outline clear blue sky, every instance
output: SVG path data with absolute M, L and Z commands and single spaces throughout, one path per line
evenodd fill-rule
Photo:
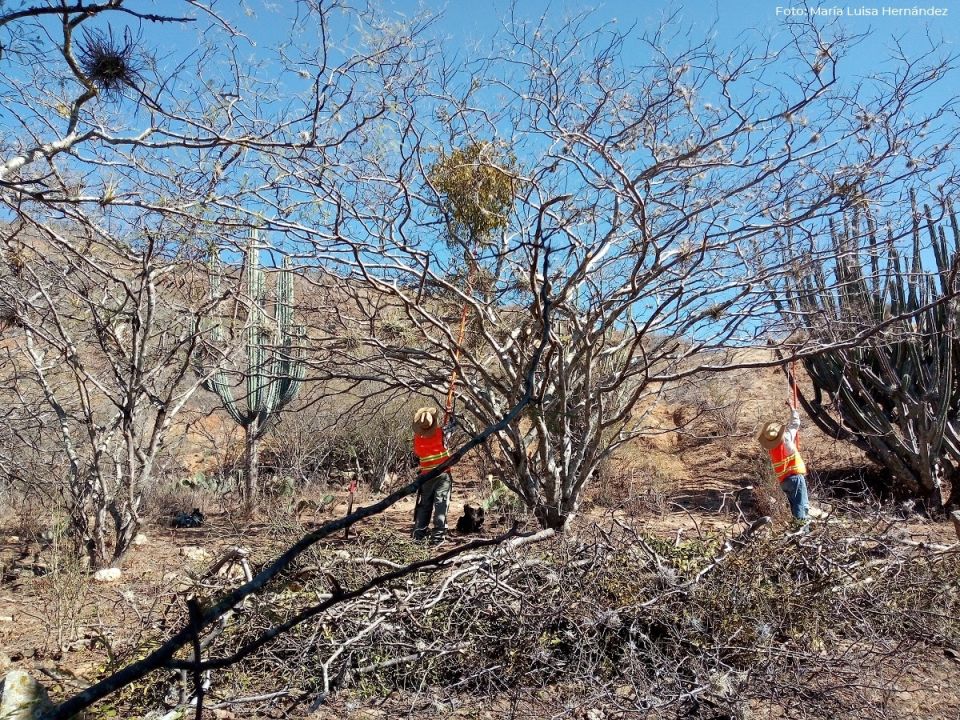
M 453 50 L 481 44 L 496 31 L 513 6 L 517 18 L 535 20 L 545 13 L 558 18 L 570 12 L 593 8 L 597 19 L 615 19 L 624 26 L 636 25 L 637 32 L 654 27 L 665 14 L 678 11 L 678 23 L 703 33 L 713 30 L 721 47 L 732 47 L 742 38 L 756 39 L 782 33 L 787 12 L 800 12 L 804 5 L 803 0 L 676 0 L 670 3 L 651 0 L 611 0 L 593 3 L 562 0 L 449 0 L 380 0 L 380 6 L 401 16 L 412 16 L 424 9 L 442 13 L 442 18 L 433 31 Z M 809 0 L 805 7 L 825 12 L 819 19 L 825 25 L 835 24 L 849 33 L 868 34 L 850 59 L 850 72 L 869 75 L 879 60 L 889 57 L 892 38 L 897 37 L 909 51 L 929 47 L 929 38 L 943 41 L 952 53 L 960 53 L 960 0 L 858 0 L 851 3 Z M 282 39 L 287 23 L 280 18 L 295 6 L 283 0 L 245 0 L 237 6 L 218 5 L 216 9 L 232 19 L 258 44 L 272 44 Z M 936 7 L 947 14 L 937 17 L 885 16 L 884 8 Z M 150 36 L 166 44 L 183 46 L 187 33 L 181 25 L 169 33 L 153 25 L 149 30 Z
M 890 58 L 893 37 L 899 38 L 903 47 L 913 53 L 930 47 L 930 39 L 946 43 L 952 53 L 960 53 L 960 0 L 934 0 L 930 2 L 914 2 L 910 0 L 857 0 L 851 3 L 812 0 L 805 7 L 843 14 L 817 16 L 826 26 L 835 23 L 844 31 L 854 34 L 868 34 L 848 59 L 847 71 L 857 76 L 868 75 L 878 67 L 877 61 Z M 636 24 L 638 32 L 654 27 L 664 15 L 676 9 L 679 24 L 689 25 L 703 33 L 714 32 L 720 47 L 733 47 L 740 38 L 768 37 L 783 32 L 787 12 L 803 10 L 804 2 L 787 0 L 691 0 L 659 3 L 655 0 L 614 0 L 592 3 L 538 0 L 517 0 L 518 14 L 537 17 L 546 11 L 561 14 L 568 8 L 594 7 L 598 18 L 616 18 L 621 25 Z M 485 0 L 479 3 L 467 0 L 452 0 L 446 3 L 427 3 L 428 7 L 445 8 L 444 30 L 449 32 L 451 43 L 466 42 L 468 38 L 479 39 L 492 31 L 509 10 L 510 3 L 505 0 Z M 948 12 L 945 17 L 918 17 L 883 15 L 884 9 L 914 6 L 942 8 Z M 404 0 L 394 0 L 385 6 L 408 12 L 418 4 Z M 864 8 L 879 14 L 854 14 Z
M 559 16 L 571 9 L 595 8 L 597 17 L 615 19 L 625 25 L 636 23 L 639 30 L 654 26 L 664 14 L 677 9 L 681 22 L 706 31 L 715 28 L 721 44 L 736 41 L 743 33 L 756 32 L 768 35 L 782 30 L 787 12 L 795 12 L 804 7 L 804 2 L 787 0 L 691 0 L 659 3 L 655 0 L 611 0 L 593 3 L 540 0 L 517 0 L 515 4 L 517 17 L 536 18 L 546 13 Z M 825 23 L 835 23 L 851 33 L 871 33 L 853 59 L 856 71 L 868 73 L 877 57 L 889 55 L 890 40 L 893 36 L 904 38 L 906 47 L 924 45 L 926 33 L 950 43 L 954 52 L 960 51 L 960 0 L 933 0 L 929 2 L 914 2 L 910 0 L 872 0 L 850 2 L 814 1 L 807 3 L 808 8 L 829 13 L 818 17 Z M 443 11 L 444 17 L 441 27 L 454 45 L 466 45 L 490 35 L 510 10 L 511 3 L 506 0 L 451 0 L 447 2 L 417 2 L 410 0 L 388 0 L 382 5 L 403 14 L 414 14 L 420 6 Z M 920 17 L 884 15 L 884 8 L 902 8 L 907 7 L 935 7 L 946 11 L 946 16 Z
M 740 41 L 755 43 L 769 37 L 776 41 L 779 34 L 786 36 L 785 24 L 787 12 L 802 13 L 804 7 L 822 12 L 818 21 L 825 27 L 833 26 L 849 34 L 866 35 L 839 67 L 843 83 L 884 69 L 884 61 L 891 59 L 894 37 L 909 54 L 917 55 L 930 48 L 931 42 L 942 43 L 944 51 L 960 55 L 960 0 L 856 0 L 850 3 L 822 0 L 754 0 L 676 0 L 667 3 L 654 0 L 609 0 L 594 3 L 565 0 L 472 0 L 379 0 L 383 9 L 408 18 L 424 10 L 443 14 L 431 32 L 451 51 L 464 51 L 469 55 L 474 47 L 482 48 L 514 7 L 515 17 L 533 22 L 546 13 L 557 20 L 572 12 L 595 8 L 594 20 L 616 19 L 619 26 L 635 26 L 635 34 L 654 28 L 663 16 L 676 10 L 676 25 L 691 28 L 695 40 L 712 33 L 721 49 L 734 49 Z M 286 0 L 245 0 L 239 4 L 219 4 L 216 9 L 234 22 L 259 46 L 270 46 L 284 41 L 290 13 L 296 5 Z M 172 50 L 173 57 L 189 47 L 191 31 L 183 26 L 150 26 L 145 29 L 151 45 Z M 888 10 L 913 7 L 936 8 L 945 14 L 933 17 L 894 15 Z M 251 58 L 258 52 L 251 47 Z

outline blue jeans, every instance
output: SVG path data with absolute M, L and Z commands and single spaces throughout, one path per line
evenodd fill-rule
M 809 503 L 807 489 L 804 475 L 795 474 L 788 477 L 781 482 L 781 487 L 785 493 L 789 501 L 793 517 L 798 520 L 806 520 Z
M 432 513 L 434 526 L 431 536 L 431 541 L 440 542 L 445 538 L 446 528 L 446 518 L 451 495 L 452 477 L 449 472 L 445 472 L 424 484 L 421 488 L 414 514 L 415 525 L 413 533 L 413 540 L 425 540 Z

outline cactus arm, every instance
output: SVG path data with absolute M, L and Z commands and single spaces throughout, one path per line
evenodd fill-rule
M 252 324 L 247 327 L 247 370 L 245 378 L 247 406 L 251 414 L 256 414 L 262 411 L 262 404 L 265 366 L 264 359 L 264 351 L 260 328 Z
M 305 378 L 306 372 L 306 364 L 299 358 L 306 336 L 306 329 L 302 326 L 298 326 L 296 334 L 298 341 L 298 347 L 294 350 L 292 340 L 288 339 L 283 359 L 283 372 L 281 376 L 281 386 L 278 406 L 283 407 L 290 403 L 296 396 Z
M 941 240 L 942 232 L 939 237 L 934 223 L 930 206 L 926 204 L 924 206 L 924 219 L 930 242 L 933 251 L 938 272 L 938 277 L 940 281 L 941 292 L 946 293 L 947 289 L 949 272 L 949 262 L 946 248 L 945 237 Z
M 955 254 L 960 254 L 960 229 L 952 202 L 947 200 L 946 207 L 947 213 L 950 219 L 950 223 L 953 234 L 954 246 L 954 250 Z
M 221 403 L 232 419 L 238 424 L 245 427 L 250 421 L 249 416 L 241 412 L 234 397 L 225 373 L 221 370 L 216 370 L 212 374 L 203 384 L 206 389 L 215 393 L 218 397 Z
M 247 337 L 247 363 L 246 384 L 247 404 L 251 414 L 260 414 L 262 407 L 264 388 L 265 357 L 263 338 L 263 321 L 264 281 L 259 258 L 260 248 L 257 230 L 252 229 L 248 240 L 245 267 L 245 278 L 249 300 L 248 318 L 246 331 Z
M 907 277 L 908 286 L 909 290 L 908 295 L 908 301 L 909 307 L 917 307 L 919 303 L 918 290 L 918 280 L 922 272 L 919 221 L 919 215 L 916 207 L 915 194 L 911 191 L 912 223 L 911 233 L 912 243 L 912 259 L 911 270 Z
M 276 293 L 277 299 L 275 314 L 277 328 L 281 338 L 289 337 L 293 329 L 292 319 L 293 313 L 294 292 L 293 281 L 289 258 L 284 257 L 282 267 L 278 276 Z
M 822 393 L 819 388 L 815 388 L 813 399 L 808 399 L 802 391 L 798 390 L 798 400 L 805 411 L 821 431 L 830 437 L 840 440 L 853 442 L 859 446 L 859 438 L 841 425 L 835 419 L 823 404 Z
M 278 278 L 277 289 L 276 321 L 278 332 L 278 346 L 280 350 L 278 361 L 277 391 L 276 402 L 278 408 L 286 407 L 295 397 L 305 377 L 306 368 L 300 357 L 306 334 L 305 328 L 301 326 L 293 327 L 294 286 L 289 258 L 285 258 Z
M 254 438 L 260 438 L 276 421 L 280 412 L 294 397 L 305 376 L 306 368 L 300 357 L 300 350 L 293 352 L 294 338 L 305 338 L 305 329 L 293 326 L 293 278 L 287 258 L 277 278 L 275 312 L 268 325 L 265 286 L 265 274 L 260 262 L 260 245 L 257 231 L 252 229 L 248 238 L 244 266 L 244 280 L 249 301 L 247 320 L 245 331 L 246 365 L 243 381 L 246 408 L 241 408 L 226 373 L 219 369 L 203 382 L 205 388 L 216 394 L 232 419 L 249 431 L 252 426 Z M 210 265 L 210 292 L 213 299 L 219 292 L 219 260 L 211 254 Z M 210 329 L 213 342 L 222 342 L 223 331 L 219 324 L 214 324 Z
M 944 441 L 949 418 L 949 411 L 951 402 L 953 369 L 952 334 L 942 336 L 939 346 L 939 360 L 938 375 L 936 379 L 936 384 L 932 386 L 938 389 L 937 400 L 933 415 L 933 425 L 930 435 L 931 444 L 936 440 L 938 453 Z

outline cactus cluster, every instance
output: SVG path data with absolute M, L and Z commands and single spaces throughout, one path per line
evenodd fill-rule
M 909 243 L 898 242 L 889 223 L 884 238 L 880 239 L 876 222 L 871 213 L 859 211 L 845 218 L 841 228 L 830 225 L 834 260 L 832 282 L 820 264 L 792 278 L 779 308 L 786 322 L 816 342 L 834 348 L 802 361 L 813 386 L 813 394 L 800 400 L 812 420 L 829 435 L 852 442 L 889 473 L 895 490 L 923 501 L 933 510 L 943 505 L 944 479 L 952 486 L 948 505 L 960 501 L 960 344 L 956 336 L 956 325 L 960 232 L 952 206 L 942 206 L 942 216 L 949 219 L 952 241 L 927 204 L 920 214 L 915 195 L 911 195 L 912 224 Z M 881 329 L 855 346 L 836 345 L 871 326 Z
M 244 281 L 248 305 L 246 328 L 246 368 L 238 385 L 231 383 L 230 374 L 220 367 L 210 372 L 203 386 L 217 395 L 226 411 L 244 430 L 246 437 L 244 492 L 248 507 L 254 504 L 258 488 L 259 440 L 283 410 L 295 397 L 305 377 L 305 365 L 300 355 L 305 335 L 304 327 L 293 323 L 294 282 L 288 259 L 284 259 L 282 268 L 277 274 L 272 317 L 268 311 L 265 275 L 260 263 L 260 246 L 256 229 L 251 231 L 247 245 L 244 269 Z M 212 298 L 219 295 L 220 275 L 219 259 L 211 255 L 210 288 Z M 223 344 L 223 326 L 216 322 L 210 329 L 214 344 Z M 244 391 L 240 399 L 235 395 L 238 388 Z

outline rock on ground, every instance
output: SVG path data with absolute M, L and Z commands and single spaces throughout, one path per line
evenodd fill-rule
M 32 720 L 53 707 L 49 699 L 46 689 L 22 670 L 15 669 L 8 672 L 2 683 L 2 696 L 0 696 L 0 717 L 4 720 Z
M 118 568 L 105 568 L 94 572 L 93 579 L 97 582 L 105 583 L 117 581 L 121 576 L 121 570 Z
M 194 562 L 200 562 L 209 560 L 211 556 L 210 552 L 203 548 L 198 546 L 185 546 L 180 549 L 180 555 Z

